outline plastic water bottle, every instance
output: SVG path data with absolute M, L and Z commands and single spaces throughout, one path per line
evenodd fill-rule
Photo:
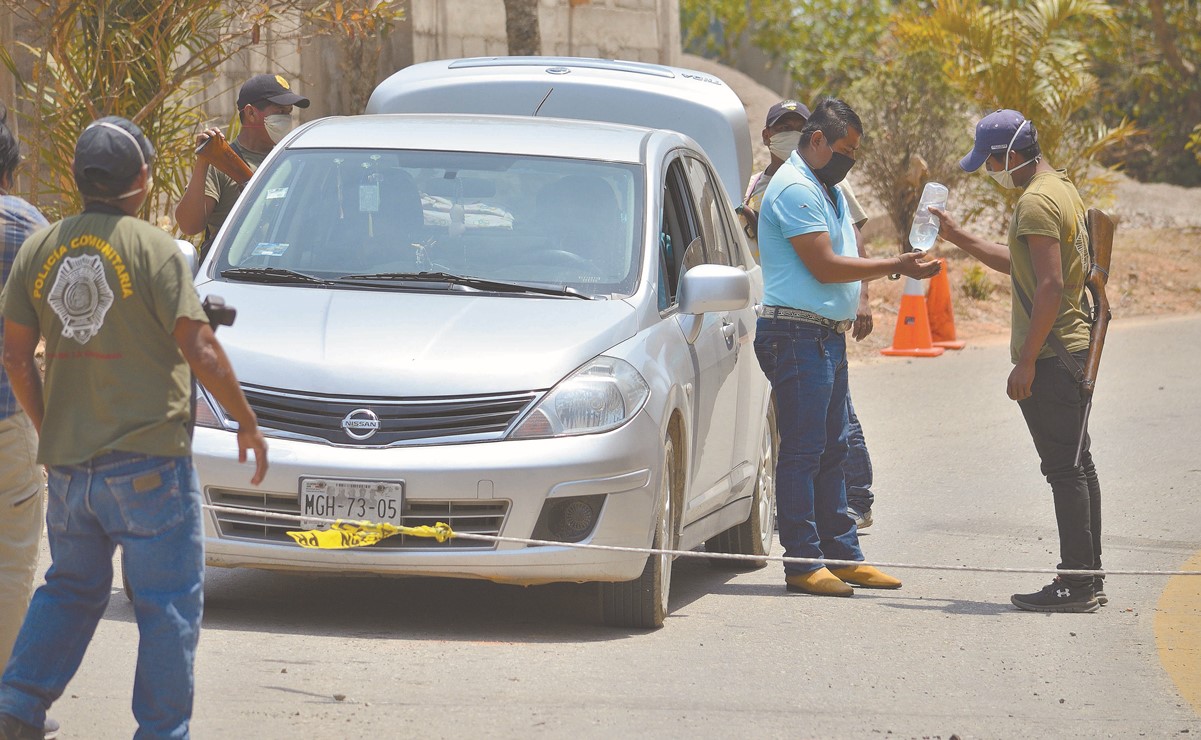
M 934 245 L 938 235 L 940 223 L 939 219 L 927 209 L 930 205 L 944 210 L 947 204 L 949 192 L 946 186 L 932 181 L 925 184 L 919 203 L 917 207 L 909 236 L 909 243 L 915 250 L 926 251 Z

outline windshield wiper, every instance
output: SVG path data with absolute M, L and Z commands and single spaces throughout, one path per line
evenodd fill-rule
M 245 268 L 233 268 L 222 271 L 220 276 L 228 278 L 254 282 L 273 283 L 284 283 L 330 285 L 331 282 L 314 276 L 288 269 L 267 267 L 247 267 Z
M 339 282 L 364 281 L 427 282 L 442 282 L 484 291 L 514 293 L 531 293 L 543 295 L 562 296 L 590 300 L 592 297 L 566 285 L 558 286 L 537 285 L 499 281 L 463 276 L 442 272 L 423 272 L 417 273 L 395 272 L 355 274 L 345 275 L 338 279 Z

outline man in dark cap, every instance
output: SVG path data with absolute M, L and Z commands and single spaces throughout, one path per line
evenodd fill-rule
M 256 170 L 269 152 L 293 127 L 292 113 L 295 107 L 306 108 L 311 104 L 309 99 L 294 92 L 286 78 L 277 74 L 259 74 L 247 80 L 240 89 L 237 101 L 240 129 L 236 139 L 230 145 L 252 170 Z M 181 231 L 188 235 L 204 232 L 205 236 L 201 249 L 202 256 L 228 216 L 242 189 L 230 176 L 198 159 L 194 166 L 188 185 L 176 208 L 176 220 Z M 212 136 L 225 136 L 217 127 L 200 132 L 196 139 L 197 147 Z
M 182 254 L 169 234 L 134 216 L 146 198 L 155 151 L 135 124 L 112 115 L 92 123 L 77 140 L 73 170 L 85 210 L 37 232 L 22 245 L 0 299 L 5 325 L 3 363 L 17 398 L 39 433 L 38 462 L 49 467 L 48 537 L 53 560 L 44 585 L 36 591 L 0 684 L 0 738 L 40 738 L 46 709 L 57 700 L 76 671 L 111 594 L 113 553 L 119 544 L 141 637 L 132 705 L 141 737 L 187 737 L 193 699 L 193 665 L 201 617 L 204 558 L 200 492 L 191 462 L 189 369 L 239 423 L 240 460 L 253 450 L 256 467 L 251 482 L 258 485 L 267 471 L 266 444 L 229 364 L 208 323 Z M 45 339 L 45 384 L 33 358 L 40 337 Z
M 974 147 L 959 164 L 970 173 L 981 167 L 1003 187 L 1023 189 L 1011 219 L 1007 245 L 985 240 L 967 232 L 945 211 L 931 207 L 941 222 L 940 235 L 995 270 L 1012 276 L 1011 359 L 1015 366 L 1007 380 L 1007 396 L 1018 402 L 1041 460 L 1041 468 L 1052 489 L 1060 543 L 1060 570 L 1099 570 L 1101 566 L 1101 492 L 1087 437 L 1079 467 L 1074 460 L 1084 412 L 1080 388 L 1066 360 L 1082 366 L 1090 344 L 1088 316 L 1082 302 L 1083 286 L 1090 264 L 1084 206 L 1077 190 L 1064 171 L 1053 168 L 1042 155 L 1034 124 L 1016 110 L 998 110 L 982 118 L 976 126 Z M 1093 612 L 1108 601 L 1102 588 L 1103 577 L 1060 576 L 1038 592 L 1012 595 L 1011 602 L 1020 609 L 1045 612 Z M 1053 345 L 1056 337 L 1069 358 L 1061 361 Z

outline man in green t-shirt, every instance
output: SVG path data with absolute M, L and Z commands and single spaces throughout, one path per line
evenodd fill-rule
M 237 438 L 241 461 L 253 450 L 256 468 L 250 482 L 260 484 L 267 471 L 266 443 L 202 307 L 182 254 L 169 234 L 136 217 L 149 189 L 154 150 L 136 125 L 112 115 L 94 122 L 81 134 L 75 150 L 74 173 L 85 211 L 35 232 L 22 244 L 0 299 L 5 322 L 3 361 L 16 397 L 39 433 L 38 462 L 49 468 L 48 537 L 53 560 L 44 585 L 35 593 L 0 685 L 0 737 L 40 734 L 47 708 L 60 696 L 77 669 L 111 593 L 113 553 L 119 544 L 141 636 L 132 706 L 142 736 L 187 737 L 193 697 L 193 665 L 201 617 L 204 559 L 200 491 L 192 465 L 189 433 L 190 370 L 239 423 Z M 45 383 L 33 356 L 40 337 L 45 339 Z
M 292 91 L 283 75 L 261 74 L 250 78 L 240 89 L 237 101 L 240 129 L 236 139 L 229 145 L 246 163 L 252 171 L 257 169 L 271 149 L 291 130 L 293 107 L 308 108 L 310 100 Z M 176 208 L 177 225 L 184 234 L 191 235 L 205 232 L 200 256 L 205 254 L 213 238 L 231 211 L 243 188 L 229 176 L 197 159 L 187 187 Z M 224 137 L 220 129 L 210 127 L 196 137 L 197 147 L 212 136 Z
M 1060 570 L 1101 570 L 1101 492 L 1087 437 L 1079 467 L 1074 462 L 1085 407 L 1074 370 L 1064 366 L 1067 360 L 1082 366 L 1090 344 L 1089 323 L 1082 300 L 1089 259 L 1084 207 L 1076 188 L 1063 170 L 1055 170 L 1041 154 L 1034 125 L 1016 110 L 999 110 L 982 118 L 976 126 L 974 149 L 959 163 L 966 172 L 982 167 L 1004 188 L 1022 188 L 1009 228 L 1008 246 L 984 240 L 965 231 L 944 210 L 930 208 L 941 221 L 940 235 L 995 270 L 1011 275 L 1013 288 L 1011 359 L 1015 366 L 1007 381 L 1007 395 L 1019 403 L 1042 463 L 1042 471 L 1052 488 L 1060 543 Z M 1012 601 L 1019 609 L 1048 612 L 1092 612 L 1107 602 L 1101 576 L 1062 575 L 1038 592 L 1012 595 Z M 1071 357 L 1061 361 L 1052 345 L 1055 336 Z

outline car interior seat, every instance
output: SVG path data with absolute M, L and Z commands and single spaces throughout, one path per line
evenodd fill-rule
M 344 171 L 340 199 L 336 188 L 320 206 L 322 226 L 319 251 L 314 254 L 309 267 L 316 269 L 375 272 L 413 269 L 415 262 L 415 249 L 410 245 L 419 237 L 424 222 L 419 191 L 413 179 L 406 171 L 396 168 L 376 168 L 356 171 L 347 167 L 350 177 Z
M 616 254 L 623 242 L 625 229 L 617 199 L 612 187 L 601 177 L 590 175 L 568 175 L 551 182 L 541 188 L 535 200 L 539 217 L 553 249 L 566 251 L 599 264 L 605 264 L 624 259 L 624 254 Z

